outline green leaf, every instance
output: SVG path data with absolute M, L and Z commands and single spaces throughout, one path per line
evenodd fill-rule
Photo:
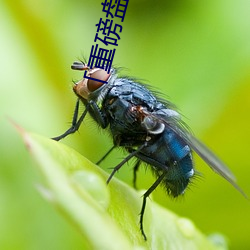
M 158 205 L 150 199 L 148 199 L 144 220 L 144 227 L 148 240 L 144 241 L 139 228 L 139 215 L 142 201 L 141 197 L 143 193 L 135 190 L 113 177 L 109 185 L 106 185 L 108 174 L 85 158 L 74 150 L 56 141 L 23 131 L 19 128 L 25 143 L 30 153 L 38 164 L 39 169 L 43 175 L 46 187 L 39 185 L 39 190 L 47 200 L 53 204 L 81 233 L 85 243 L 82 249 L 120 249 L 118 250 L 140 249 L 226 249 L 225 244 L 220 245 L 216 245 L 209 241 L 206 236 L 201 233 L 189 219 L 179 217 L 173 213 Z

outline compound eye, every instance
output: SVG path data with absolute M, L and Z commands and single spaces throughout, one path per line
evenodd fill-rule
M 102 81 L 107 81 L 110 75 L 106 71 L 102 69 L 94 68 L 89 72 L 89 76 L 92 78 L 98 79 Z M 87 86 L 89 91 L 92 92 L 100 88 L 105 83 L 103 82 L 97 81 L 99 80 L 88 79 Z

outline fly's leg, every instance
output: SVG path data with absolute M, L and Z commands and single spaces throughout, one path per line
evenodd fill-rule
M 79 98 L 76 103 L 71 127 L 64 133 L 62 135 L 52 138 L 54 140 L 58 141 L 75 132 L 78 130 L 82 122 L 88 111 L 88 105 L 80 117 L 78 121 L 77 118 L 78 120 L 79 104 Z
M 133 169 L 133 186 L 136 190 L 137 188 L 136 186 L 137 172 L 141 163 L 141 161 L 139 160 L 137 160 L 135 165 Z
M 92 100 L 90 100 L 88 104 L 89 104 L 91 114 L 94 116 L 97 122 L 103 129 L 107 127 L 108 124 L 107 121 L 106 117 L 102 112 L 98 106 L 97 103 Z
M 165 176 L 167 172 L 164 172 L 164 173 L 160 175 L 150 188 L 144 193 L 143 197 L 143 201 L 141 210 L 140 215 L 140 229 L 142 234 L 144 238 L 144 240 L 147 240 L 146 234 L 145 234 L 143 226 L 143 219 L 146 206 L 146 201 L 147 197 L 151 194 L 162 181 Z
M 64 133 L 61 135 L 57 137 L 51 138 L 54 140 L 58 141 L 67 136 L 70 134 L 75 133 L 79 128 L 81 124 L 87 113 L 87 112 L 91 112 L 94 116 L 97 121 L 101 126 L 103 128 L 107 127 L 108 123 L 107 123 L 105 115 L 102 113 L 97 104 L 93 101 L 88 102 L 88 103 L 86 106 L 86 108 L 78 120 L 79 106 L 80 101 L 78 98 L 75 108 L 72 123 L 71 127 Z
M 111 153 L 116 146 L 114 145 L 101 159 L 95 164 L 98 165 Z
M 116 172 L 127 162 L 139 152 L 148 144 L 146 143 L 144 143 L 144 144 L 140 146 L 137 150 L 135 150 L 128 155 L 124 160 L 115 167 L 114 168 L 107 181 L 107 185 L 108 184 Z

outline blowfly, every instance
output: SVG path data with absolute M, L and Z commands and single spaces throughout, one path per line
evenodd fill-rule
M 147 198 L 155 189 L 161 183 L 171 197 L 176 197 L 183 194 L 189 184 L 195 173 L 194 164 L 192 157 L 192 151 L 194 151 L 216 172 L 228 181 L 239 191 L 244 195 L 242 191 L 235 181 L 235 177 L 222 161 L 215 156 L 208 148 L 191 134 L 182 120 L 174 105 L 167 101 L 160 98 L 145 85 L 127 77 L 118 77 L 118 70 L 112 67 L 109 74 L 102 68 L 90 68 L 82 62 L 74 62 L 71 68 L 75 70 L 87 70 L 87 77 L 74 84 L 73 90 L 78 98 L 76 104 L 71 127 L 63 134 L 52 139 L 58 141 L 78 130 L 88 112 L 98 125 L 103 129 L 108 129 L 112 135 L 113 141 L 113 146 L 101 160 L 103 160 L 114 148 L 119 147 L 125 148 L 128 154 L 113 170 L 107 181 L 108 184 L 116 172 L 127 162 L 132 158 L 137 158 L 134 168 L 134 185 L 136 178 L 136 172 L 141 164 L 144 163 L 150 167 L 156 177 L 156 180 L 143 195 L 143 200 L 140 215 L 140 229 L 145 240 L 146 240 L 146 235 L 143 228 L 143 219 Z M 79 109 L 80 101 L 85 107 L 84 111 L 79 117 Z

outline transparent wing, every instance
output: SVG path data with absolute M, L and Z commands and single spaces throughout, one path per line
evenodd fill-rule
M 248 198 L 241 188 L 237 185 L 235 176 L 233 174 L 225 164 L 209 149 L 201 142 L 181 126 L 171 126 L 170 124 L 170 128 L 175 132 L 193 149 L 210 167 L 212 169 L 217 173 L 220 175 L 235 187 L 241 194 L 247 198 Z
M 169 115 L 169 111 L 165 112 L 165 115 L 163 115 L 164 111 L 158 114 L 154 113 L 155 114 L 150 114 L 156 119 L 167 127 L 168 127 L 172 130 L 194 150 L 210 167 L 213 170 L 220 175 L 235 187 L 241 194 L 247 198 L 248 198 L 241 188 L 237 185 L 235 176 L 233 174 L 225 164 L 209 149 L 189 132 L 185 125 L 180 119 L 180 117 L 173 115 L 174 116 Z

